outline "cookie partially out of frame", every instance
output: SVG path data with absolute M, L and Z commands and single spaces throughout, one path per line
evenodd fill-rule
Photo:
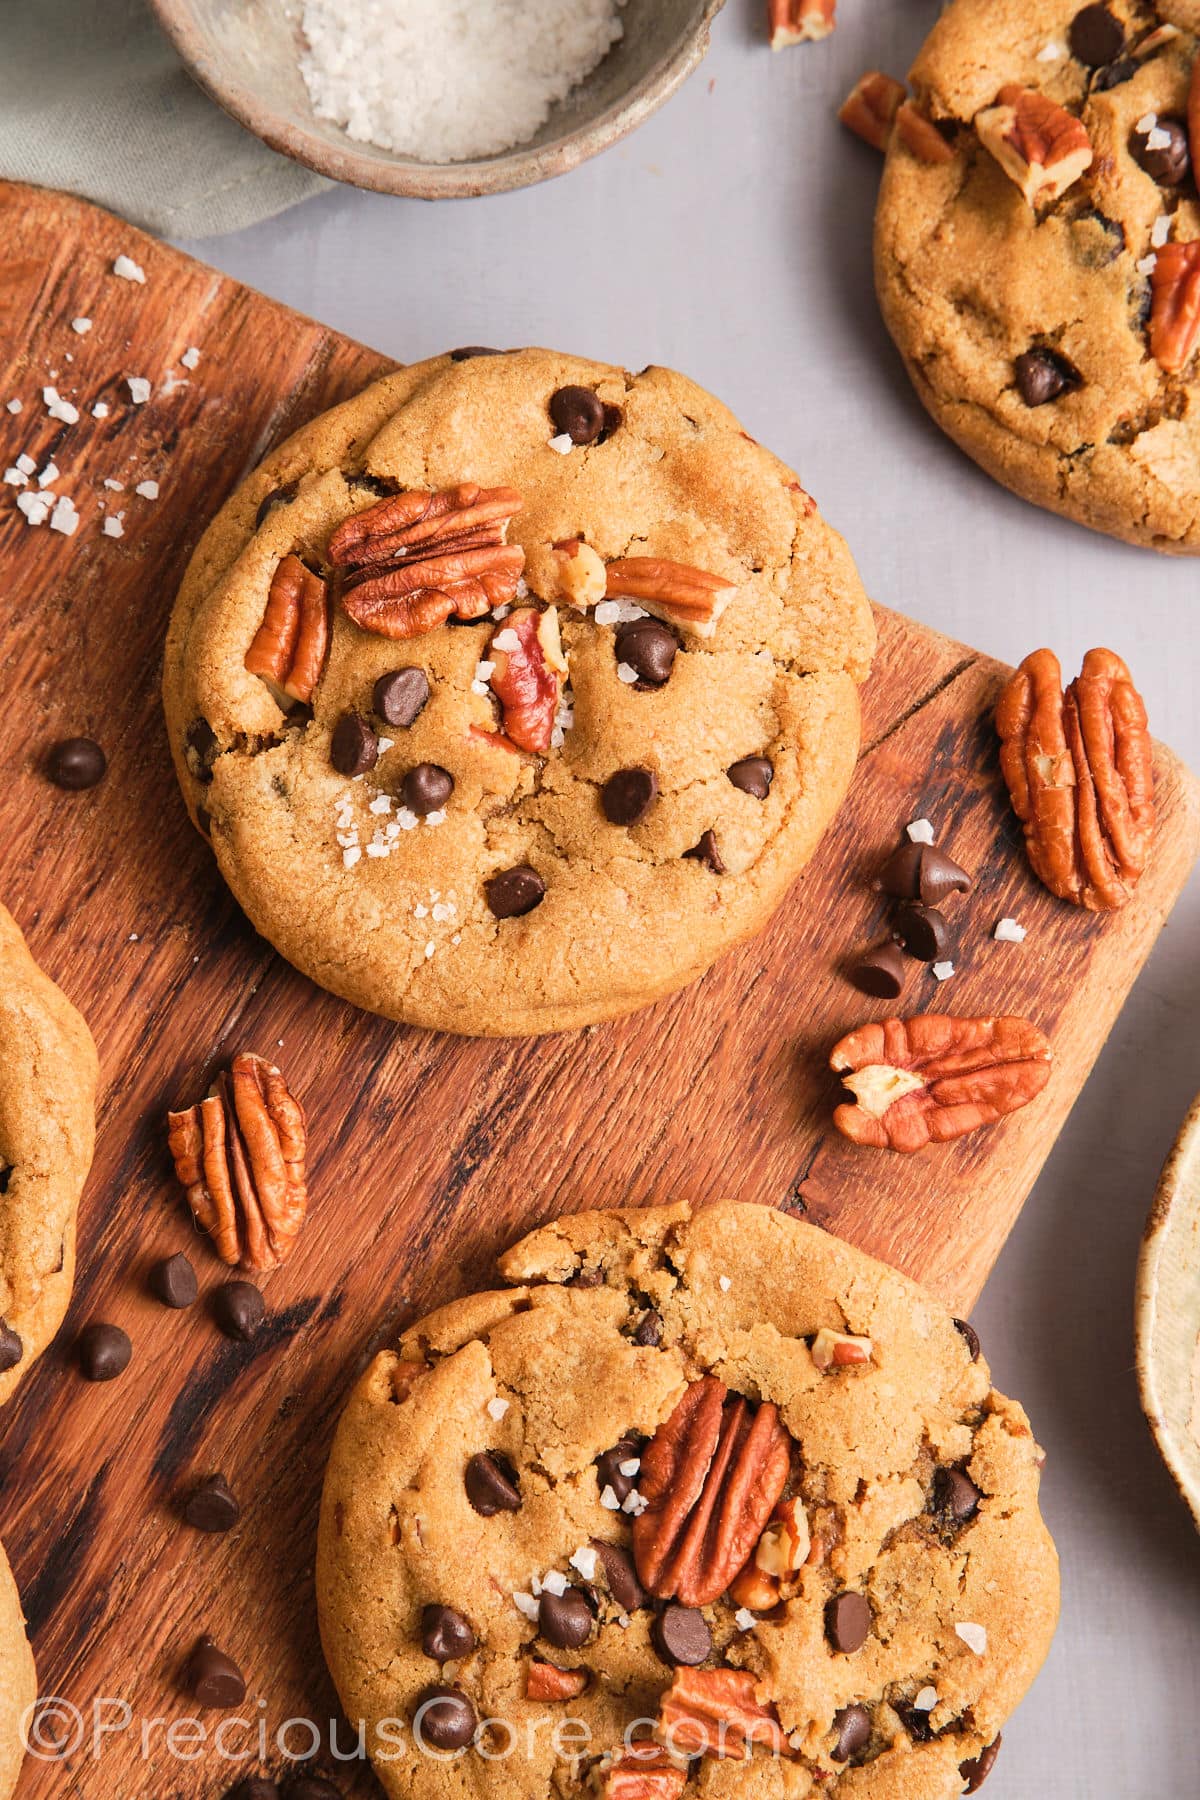
M 69 1302 L 74 1274 L 76 1213 L 92 1158 L 98 1065 L 94 1043 L 83 1019 L 58 988 L 36 965 L 13 918 L 0 906 L 0 1402 L 8 1398 L 58 1330 Z
M 28 1724 L 27 1715 L 36 1698 L 36 1677 L 32 1655 L 26 1636 L 20 1599 L 3 1548 L 0 1544 L 0 1800 L 6 1800 L 14 1792 L 24 1755 L 24 1729 Z
M 874 649 L 870 611 L 849 554 L 787 468 L 748 437 L 725 407 L 680 375 L 655 367 L 638 374 L 538 349 L 499 355 L 447 356 L 392 374 L 291 438 L 241 487 L 200 542 L 176 605 L 167 645 L 164 690 L 172 751 L 191 814 L 209 836 L 222 872 L 258 930 L 317 983 L 365 1007 L 415 1024 L 474 1034 L 539 1033 L 616 1016 L 679 988 L 767 921 L 818 842 L 850 781 L 859 739 L 858 689 Z M 514 649 L 538 659 L 527 710 L 500 696 Z M 481 577 L 455 590 L 449 618 L 437 584 L 460 551 Z M 415 580 L 417 538 L 439 565 L 414 603 L 393 591 Z M 301 595 L 307 627 L 280 646 Z
M 694 1214 L 684 1205 L 568 1217 L 531 1234 L 500 1260 L 507 1288 L 454 1301 L 413 1326 L 358 1381 L 337 1429 L 320 1512 L 317 1588 L 324 1651 L 348 1717 L 365 1722 L 367 1747 L 388 1794 L 410 1800 L 472 1795 L 532 1800 L 583 1793 L 675 1800 L 686 1794 L 834 1800 L 937 1800 L 975 1791 L 996 1758 L 995 1740 L 1043 1661 L 1058 1617 L 1058 1561 L 1038 1509 L 1040 1455 L 1021 1407 L 994 1390 L 975 1335 L 914 1283 L 829 1235 L 769 1208 L 725 1202 Z M 644 1789 L 629 1783 L 657 1740 L 676 1749 Z M 652 1743 L 623 1761 L 626 1734 Z M 413 1745 L 418 1714 L 427 1749 Z
M 1075 0 L 950 0 L 910 72 L 918 111 L 933 123 L 932 136 L 898 130 L 892 137 L 878 205 L 875 240 L 876 281 L 884 315 L 921 399 L 938 424 L 993 476 L 1027 500 L 1103 532 L 1165 552 L 1200 552 L 1200 214 L 1187 122 L 1200 30 L 1196 0 L 1121 0 L 1082 6 Z M 1027 179 L 1021 155 L 1049 168 Z M 1018 182 L 1028 179 L 1039 188 L 1031 204 Z

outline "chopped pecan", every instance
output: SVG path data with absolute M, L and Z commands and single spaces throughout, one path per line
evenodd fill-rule
M 434 492 L 408 491 L 388 497 L 345 520 L 330 537 L 328 554 L 331 564 L 341 572 L 342 603 L 349 617 L 363 629 L 393 638 L 410 638 L 437 627 L 451 616 L 471 620 L 513 600 L 524 564 L 524 550 L 506 543 L 507 527 L 524 502 L 516 490 L 505 488 L 485 490 L 473 483 Z
M 835 29 L 836 0 L 768 0 L 768 21 L 771 49 L 778 50 L 800 42 L 821 40 Z
M 543 1661 L 533 1660 L 529 1665 L 526 1676 L 526 1698 L 530 1700 L 555 1701 L 574 1699 L 583 1693 L 588 1684 L 588 1674 L 586 1670 L 578 1669 L 564 1670 Z
M 1151 353 L 1164 371 L 1176 374 L 1185 367 L 1200 344 L 1200 238 L 1184 242 L 1170 242 L 1158 249 L 1151 277 L 1152 294 L 1149 335 Z
M 292 553 L 281 559 L 272 578 L 265 615 L 244 660 L 247 671 L 272 683 L 290 698 L 307 703 L 311 698 L 325 664 L 329 641 L 329 609 L 326 583 Z
M 808 1560 L 811 1548 L 810 1528 L 803 1502 L 798 1496 L 779 1502 L 755 1549 L 754 1563 L 764 1574 L 778 1579 L 797 1572 Z
M 958 1137 L 1019 1109 L 1038 1096 L 1050 1076 L 1051 1048 L 1040 1029 L 1018 1017 L 970 1018 L 925 1015 L 866 1025 L 842 1038 L 831 1053 L 831 1065 L 855 1096 L 855 1102 L 838 1105 L 833 1115 L 836 1128 L 855 1143 L 910 1152 Z
M 736 591 L 736 585 L 727 579 L 688 565 L 661 558 L 637 556 L 619 559 L 607 565 L 607 598 L 632 598 L 649 611 L 691 630 L 701 637 L 711 636 L 723 611 Z
M 761 1704 L 757 1676 L 745 1670 L 679 1667 L 660 1704 L 658 1732 L 669 1748 L 677 1754 L 748 1758 L 756 1744 L 776 1755 L 786 1755 L 788 1746 L 774 1706 Z
M 258 1271 L 274 1269 L 287 1258 L 303 1223 L 308 1201 L 305 1176 L 306 1122 L 303 1106 L 293 1097 L 281 1072 L 258 1055 L 242 1053 L 221 1073 L 207 1098 L 184 1111 L 168 1113 L 168 1144 L 197 1225 L 211 1234 L 217 1254 L 228 1264 Z
M 625 1754 L 610 1767 L 603 1789 L 605 1800 L 679 1800 L 687 1781 L 687 1773 L 658 1744 L 635 1742 L 626 1747 Z
M 838 117 L 841 122 L 873 148 L 883 152 L 888 146 L 898 110 L 905 99 L 906 89 L 902 83 L 879 71 L 868 71 L 861 76 L 839 110 Z
M 677 1598 L 684 1606 L 701 1607 L 720 1596 L 747 1562 L 788 1478 L 791 1442 L 772 1403 L 763 1403 L 753 1413 L 745 1398 L 730 1395 L 719 1380 L 710 1376 L 692 1384 L 642 1454 L 638 1488 L 646 1505 L 632 1526 L 634 1558 L 643 1587 L 658 1598 Z
M 596 551 L 579 538 L 562 541 L 554 545 L 559 595 L 575 607 L 584 611 L 605 598 L 607 581 L 605 565 Z
M 1154 830 L 1153 753 L 1146 710 L 1123 660 L 1100 647 L 1087 652 L 1080 675 L 1063 694 L 1060 667 L 1052 652 L 1042 649 L 1026 657 L 1000 696 L 996 712 L 1002 770 L 1014 809 L 1023 826 L 1028 857 L 1035 874 L 1055 896 L 1094 911 L 1114 910 L 1127 902 L 1147 863 Z
M 530 752 L 543 753 L 549 749 L 567 667 L 562 651 L 556 609 L 552 607 L 542 614 L 532 607 L 515 610 L 492 637 L 488 655 L 494 665 L 489 683 L 502 705 L 504 734 L 511 745 Z
M 780 1595 L 780 1581 L 761 1569 L 753 1562 L 746 1565 L 731 1583 L 728 1593 L 729 1603 L 738 1608 L 744 1608 L 752 1612 L 765 1612 L 771 1610 L 778 1602 Z
M 931 164 L 942 164 L 952 161 L 955 155 L 954 149 L 932 121 L 911 101 L 905 99 L 896 111 L 895 130 L 908 149 L 921 160 Z
M 1090 167 L 1094 154 L 1083 122 L 1040 91 L 1009 84 L 1000 90 L 997 104 L 978 113 L 974 122 L 980 139 L 1031 206 L 1056 200 Z
M 870 1338 L 839 1333 L 824 1327 L 816 1334 L 811 1351 L 813 1363 L 823 1373 L 835 1368 L 869 1364 L 873 1355 L 873 1344 Z

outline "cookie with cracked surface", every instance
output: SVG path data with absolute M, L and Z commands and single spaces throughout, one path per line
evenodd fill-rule
M 684 1205 L 566 1217 L 530 1234 L 499 1262 L 507 1288 L 454 1301 L 413 1326 L 362 1375 L 339 1424 L 324 1484 L 316 1587 L 324 1651 L 348 1717 L 362 1720 L 383 1787 L 403 1800 L 439 1800 L 447 1765 L 426 1754 L 432 1728 L 452 1755 L 455 1792 L 536 1800 L 582 1789 L 614 1799 L 751 1794 L 770 1800 L 939 1800 L 964 1793 L 1045 1656 L 1058 1615 L 1058 1562 L 1038 1510 L 1039 1454 L 1023 1409 L 994 1390 L 974 1336 L 917 1285 L 827 1234 L 772 1209 L 728 1202 L 693 1213 Z M 673 1753 L 624 1749 L 629 1732 Z M 517 1747 L 501 1761 L 493 1753 L 510 1731 Z
M 817 844 L 851 777 L 860 732 L 857 691 L 874 649 L 871 614 L 849 554 L 789 470 L 747 436 L 723 406 L 679 375 L 653 367 L 638 375 L 544 350 L 466 359 L 444 357 L 392 374 L 290 439 L 236 493 L 200 542 L 175 606 L 166 652 L 164 691 L 170 738 L 185 797 L 255 927 L 318 983 L 367 1008 L 420 1025 L 475 1034 L 538 1033 L 614 1017 L 681 987 L 766 921 Z M 771 766 L 753 785 L 737 776 L 751 761 Z
M 20 1598 L 2 1545 L 0 1545 L 0 1800 L 7 1800 L 14 1792 L 24 1756 L 24 1732 L 26 1716 L 36 1697 L 36 1677 L 32 1653 L 27 1640 Z
M 92 1157 L 98 1064 L 88 1026 L 62 992 L 36 965 L 13 918 L 0 906 L 0 1403 L 9 1397 L 58 1330 L 70 1298 L 74 1273 L 76 1213 Z
M 911 69 L 917 126 L 891 135 L 874 231 L 876 280 L 883 313 L 923 403 L 941 427 L 994 477 L 1027 500 L 1098 530 L 1163 551 L 1195 555 L 1200 549 L 1200 213 L 1193 160 L 1200 128 L 1200 12 L 1193 0 L 1121 0 L 1082 6 L 1072 0 L 951 0 Z

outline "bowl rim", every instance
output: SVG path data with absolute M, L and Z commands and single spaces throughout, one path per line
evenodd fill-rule
M 1164 1391 L 1159 1336 L 1170 1327 L 1159 1316 L 1159 1271 L 1164 1258 L 1171 1257 L 1176 1233 L 1190 1203 L 1194 1211 L 1193 1230 L 1200 1229 L 1200 1094 L 1186 1114 L 1160 1176 L 1143 1237 L 1137 1269 L 1135 1295 L 1136 1367 L 1142 1406 L 1161 1454 L 1200 1529 L 1200 1451 L 1190 1433 L 1181 1434 L 1172 1422 L 1176 1412 L 1175 1395 Z
M 195 80 L 227 113 L 272 149 L 326 177 L 372 191 L 422 199 L 461 198 L 504 192 L 535 184 L 577 167 L 635 129 L 676 91 L 698 65 L 708 50 L 711 24 L 726 0 L 701 0 L 697 21 L 682 32 L 678 42 L 622 99 L 611 104 L 599 116 L 553 145 L 516 147 L 493 158 L 437 165 L 406 157 L 385 162 L 367 146 L 357 151 L 349 139 L 334 145 L 284 117 L 247 84 L 223 78 L 204 48 L 201 29 L 194 19 L 191 0 L 149 0 L 154 16 Z

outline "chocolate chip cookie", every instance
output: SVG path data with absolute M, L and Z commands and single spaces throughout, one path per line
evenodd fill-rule
M 200 543 L 177 602 L 167 646 L 164 690 L 170 738 L 186 800 L 254 925 L 315 981 L 364 1007 L 420 1025 L 475 1034 L 538 1033 L 615 1016 L 679 988 L 767 920 L 826 828 L 851 776 L 859 735 L 858 691 L 874 647 L 870 611 L 848 552 L 793 475 L 703 391 L 670 370 L 625 371 L 537 349 L 504 354 L 456 353 L 392 374 L 285 443 L 235 495 Z
M 1040 1456 L 1022 1408 L 993 1390 L 976 1334 L 910 1281 L 823 1232 L 768 1208 L 724 1202 L 693 1215 L 686 1206 L 577 1215 L 535 1231 L 500 1260 L 507 1288 L 453 1302 L 412 1327 L 358 1382 L 337 1430 L 320 1511 L 317 1586 L 324 1650 L 348 1716 L 365 1722 L 367 1747 L 387 1792 L 405 1800 L 503 1792 L 526 1799 L 586 1791 L 614 1800 L 678 1800 L 683 1793 L 929 1800 L 976 1791 L 995 1759 L 1000 1730 L 1045 1657 L 1058 1615 L 1058 1562 L 1038 1510 Z
M 1200 218 L 1194 159 L 1200 152 L 1199 14 L 1194 0 L 1122 0 L 1080 6 L 1077 0 L 951 0 L 911 70 L 914 93 L 892 130 L 876 220 L 876 279 L 883 312 L 923 403 L 943 429 L 993 476 L 1029 501 L 1131 542 L 1186 555 L 1200 552 Z
M 75 1222 L 79 1200 L 92 1158 L 97 1067 L 96 1051 L 86 1024 L 59 989 L 34 962 L 12 917 L 0 906 L 0 1403 L 9 1396 L 57 1331 L 70 1299 L 75 1261 Z
M 0 1800 L 8 1800 L 14 1791 L 24 1755 L 24 1732 L 28 1713 L 36 1697 L 36 1678 L 32 1654 L 26 1636 L 20 1599 L 2 1546 L 0 1546 Z

